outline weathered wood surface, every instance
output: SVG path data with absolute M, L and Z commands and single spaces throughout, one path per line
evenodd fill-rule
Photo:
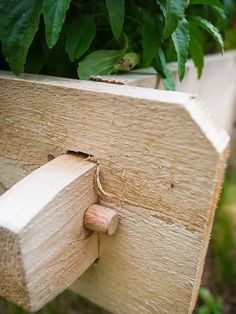
M 100 236 L 100 261 L 85 273 L 73 287 L 74 291 L 115 313 L 191 313 L 197 296 L 206 251 L 216 204 L 224 171 L 228 140 L 228 136 L 207 117 L 199 99 L 191 95 L 133 87 L 91 82 L 84 82 L 29 75 L 17 78 L 7 73 L 2 73 L 0 79 L 0 149 L 1 153 L 0 160 L 1 183 L 8 187 L 28 173 L 46 162 L 51 155 L 57 156 L 69 150 L 89 154 L 97 161 L 100 170 L 99 175 L 101 186 L 99 203 L 119 208 L 120 224 L 115 235 L 108 237 Z
M 160 77 L 159 77 L 154 69 L 150 67 L 151 68 L 135 69 L 133 70 L 128 73 L 121 74 L 123 73 L 109 75 L 97 76 L 91 78 L 91 80 L 115 84 L 121 85 L 125 85 L 141 87 L 152 88 L 157 88 L 160 83 Z
M 214 117 L 217 123 L 223 127 L 227 132 L 232 133 L 233 129 L 233 124 L 235 116 L 236 102 L 236 51 L 228 51 L 223 56 L 219 54 L 214 55 L 210 55 L 205 58 L 205 67 L 201 78 L 199 81 L 197 78 L 196 70 L 192 62 L 189 62 L 184 80 L 177 83 L 177 90 L 192 93 L 197 93 L 206 103 L 208 108 Z
M 233 129 L 233 123 L 235 119 L 236 101 L 236 51 L 228 51 L 222 56 L 221 54 L 209 55 L 205 57 L 205 64 L 202 76 L 200 80 L 197 79 L 197 71 L 192 61 L 190 59 L 186 65 L 186 73 L 182 82 L 179 82 L 177 72 L 177 63 L 172 63 L 169 65 L 176 83 L 176 90 L 199 95 L 203 100 L 218 124 L 222 126 L 227 132 L 232 133 Z M 128 74 L 118 75 L 104 76 L 104 80 L 113 80 L 123 84 L 137 86 L 153 88 L 164 89 L 163 84 L 153 68 L 151 68 L 134 70 Z
M 79 156 L 67 155 L 62 155 L 39 168 L 20 181 L 0 197 L 0 295 L 5 297 L 28 310 L 35 311 L 39 309 L 72 284 L 98 257 L 98 239 L 97 234 L 85 229 L 83 225 L 83 217 L 87 208 L 97 201 L 97 194 L 94 187 L 94 181 L 97 165 Z

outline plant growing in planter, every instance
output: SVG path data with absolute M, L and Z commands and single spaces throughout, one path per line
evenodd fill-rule
M 164 84 L 167 89 L 174 89 L 174 84 L 166 61 L 177 58 L 179 80 L 183 79 L 185 72 L 185 63 L 190 54 L 198 70 L 198 76 L 201 76 L 203 66 L 204 44 L 201 34 L 206 31 L 215 41 L 223 52 L 223 41 L 218 28 L 209 20 L 224 19 L 226 15 L 224 5 L 218 0 L 189 0 L 175 1 L 151 0 L 147 1 L 121 0 L 101 0 L 97 1 L 69 0 L 58 1 L 46 0 L 25 0 L 21 1 L 11 0 L 0 0 L 0 38 L 2 46 L 1 67 L 7 69 L 9 64 L 11 71 L 18 75 L 23 71 L 86 79 L 94 75 L 103 75 L 121 71 L 128 71 L 135 67 L 147 67 L 152 65 L 164 80 Z
M 232 49 L 236 48 L 236 1 L 234 0 L 230 1 L 226 1 L 227 7 L 227 9 L 229 13 L 229 19 L 225 33 L 225 48 L 228 49 Z
M 166 61 L 171 60 L 172 56 L 177 57 L 179 77 L 183 78 L 185 71 L 185 63 L 188 56 L 192 54 L 200 75 L 202 70 L 203 62 L 203 55 L 202 42 L 199 35 L 199 29 L 205 29 L 211 35 L 222 48 L 223 42 L 218 30 L 207 19 L 209 10 L 220 12 L 219 16 L 224 16 L 224 8 L 220 1 L 184 1 L 180 2 L 172 1 L 151 1 L 147 4 L 142 1 L 119 1 L 68 2 L 34 1 L 29 2 L 25 0 L 15 5 L 16 1 L 0 2 L 3 14 L 0 20 L 1 30 L 0 35 L 2 43 L 2 50 L 12 70 L 17 74 L 24 70 L 24 63 L 26 71 L 73 77 L 79 76 L 79 78 L 86 79 L 92 75 L 107 74 L 114 72 L 127 71 L 137 66 L 144 67 L 153 65 L 164 79 L 166 87 L 170 89 L 174 87 Z M 56 98 L 55 107 L 52 107 L 52 101 L 48 100 L 48 111 L 41 101 L 39 106 L 43 113 L 48 112 L 43 124 L 47 133 L 45 147 L 50 146 L 54 147 L 54 143 L 50 141 L 52 134 L 57 132 L 58 127 L 52 123 L 53 128 L 47 128 L 54 117 L 53 112 L 58 112 L 63 122 L 63 136 L 57 136 L 58 141 L 57 148 L 62 144 L 66 128 L 73 130 L 78 128 L 78 133 L 82 136 L 69 140 L 74 144 L 73 151 L 87 152 L 86 145 L 94 136 L 89 135 L 85 138 L 81 131 L 86 111 L 83 115 L 76 111 L 70 110 L 70 105 L 64 97 L 56 97 L 56 92 L 50 84 L 49 88 L 52 98 Z M 171 121 L 175 121 L 176 114 L 180 112 L 180 116 L 192 120 L 191 114 L 181 114 L 182 100 L 176 104 L 177 109 L 172 116 L 167 112 L 167 120 L 171 122 L 169 127 L 164 123 L 164 127 L 168 130 L 171 138 L 176 137 L 177 146 L 186 142 L 190 152 L 195 151 L 193 156 L 201 156 L 201 151 L 197 149 L 192 149 L 193 123 L 187 123 L 186 127 L 190 126 L 191 133 L 183 127 L 185 123 L 179 123 L 179 130 Z M 109 123 L 114 111 L 111 106 L 109 94 L 106 104 L 102 99 L 100 103 L 104 106 L 101 111 L 102 119 L 97 116 L 96 109 L 99 105 L 96 100 L 102 95 L 95 92 L 94 109 L 90 110 L 94 119 L 103 123 L 96 131 L 101 130 L 104 125 Z M 198 271 L 199 267 L 196 261 L 196 256 L 203 246 L 199 236 L 202 229 L 201 235 L 205 234 L 204 220 L 199 226 L 199 234 L 189 233 L 189 228 L 180 228 L 181 232 L 186 232 L 186 244 L 193 236 L 193 245 L 199 251 L 191 255 L 193 259 L 194 270 Z M 32 102 L 33 88 L 29 85 L 28 94 L 24 88 L 18 88 L 19 91 L 23 90 L 23 98 L 29 106 L 25 113 L 20 101 L 16 104 L 23 110 L 18 116 L 23 116 L 31 111 L 32 106 L 37 105 L 39 97 L 46 100 L 49 94 L 45 96 L 36 88 L 35 98 Z M 162 133 L 164 119 L 159 120 L 159 112 L 155 110 L 156 116 L 153 116 L 153 100 L 151 96 L 150 109 L 150 114 L 144 114 L 150 134 L 159 122 Z M 204 150 L 203 158 L 215 162 L 218 158 L 218 153 L 210 141 L 204 139 Z M 2 108 L 10 106 L 19 97 L 13 96 L 13 100 L 8 97 L 14 93 L 8 92 L 15 86 L 10 83 L 6 89 L 2 88 Z M 196 276 L 192 273 L 193 266 L 186 277 L 190 277 L 191 285 L 187 284 L 182 285 L 183 286 L 189 301 L 192 297 L 191 288 Z M 181 160 L 181 167 L 176 167 L 180 171 L 190 176 L 192 165 L 187 167 L 187 171 L 183 171 L 185 160 L 174 153 L 175 160 Z M 84 109 L 88 104 L 86 99 L 79 90 L 71 108 L 81 109 L 77 105 L 81 98 L 85 100 Z M 207 182 L 213 171 L 205 176 L 205 170 L 201 171 L 199 162 L 200 182 Z M 7 118 L 3 122 L 3 130 L 8 130 L 9 120 L 11 128 L 11 119 Z M 136 141 L 131 140 L 128 156 L 133 156 L 133 145 Z M 121 108 L 121 126 L 123 123 L 123 107 L 115 103 L 113 108 Z M 108 116 L 108 123 L 103 118 L 103 113 L 106 109 L 111 110 Z M 197 126 L 195 131 L 200 132 L 195 138 L 202 140 L 202 129 Z M 35 116 L 40 116 L 40 122 L 34 121 L 34 126 L 38 129 L 41 122 L 40 110 Z M 198 203 L 200 210 L 201 205 L 197 198 L 196 206 L 191 206 L 198 215 Z M 188 185 L 187 193 L 192 197 L 198 189 L 194 187 L 191 193 Z M 118 90 L 119 86 L 106 85 L 105 88 L 113 90 Z M 67 119 L 66 112 L 72 114 L 75 119 L 74 128 L 71 117 Z M 213 150 L 214 158 L 208 157 L 208 149 L 205 144 L 209 145 L 209 152 Z M 170 102 L 164 109 L 174 108 L 171 97 Z M 186 258 L 185 242 L 183 242 L 184 260 L 189 264 Z M 85 144 L 84 148 L 75 144 L 81 142 L 82 137 Z M 203 195 L 212 199 L 211 190 Z M 131 97 L 130 109 L 133 107 L 133 91 Z M 121 93 L 120 102 L 127 104 Z M 175 183 L 170 183 L 170 189 L 175 188 Z M 107 135 L 104 142 L 111 143 Z M 103 143 L 98 142 L 95 146 L 102 147 Z M 166 143 L 171 146 L 171 142 L 165 137 Z M 161 151 L 160 155 L 166 163 L 165 157 Z M 150 191 L 154 191 L 157 180 L 154 180 L 154 187 Z M 70 88 L 64 93 L 70 96 Z M 168 155 L 172 155 L 175 149 L 171 149 Z M 144 253 L 144 262 L 145 268 L 147 259 Z M 151 156 L 159 156 L 159 155 L 152 151 Z M 71 150 L 71 147 L 64 147 L 65 151 Z M 137 128 L 142 130 L 137 119 Z M 26 145 L 28 149 L 32 150 L 32 145 Z M 191 95 L 188 102 L 192 103 L 193 99 Z M 153 123 L 153 127 L 149 122 L 148 115 Z M 133 129 L 131 134 L 126 137 L 132 139 Z M 160 145 L 156 145 L 158 152 L 160 152 Z M 160 92 L 149 90 L 151 94 Z M 146 155 L 150 155 L 148 145 Z M 144 152 L 138 152 L 137 156 L 141 156 Z M 131 190 L 136 190 L 132 182 Z M 185 142 L 186 135 L 191 138 Z M 167 260 L 163 258 L 164 268 Z M 158 133 L 152 137 L 158 139 Z M 89 124 L 94 124 L 89 117 Z M 142 219 L 140 223 L 148 224 Z M 202 7 L 205 11 L 200 15 Z M 66 107 L 65 112 L 59 110 Z M 28 121 L 32 119 L 30 112 Z M 23 132 L 19 132 L 20 136 L 24 136 Z M 189 159 L 185 149 L 185 157 Z M 177 213 L 181 206 L 177 205 Z M 149 282 L 153 286 L 151 276 Z M 28 131 L 28 126 L 22 126 Z M 109 134 L 114 132 L 109 128 Z M 152 288 L 155 295 L 157 290 Z M 144 110 L 148 105 L 144 103 Z M 175 118 L 170 121 L 169 116 Z M 112 145 L 119 147 L 119 143 Z M 116 150 L 114 156 L 119 155 Z M 171 171 L 168 177 L 172 178 Z M 33 136 L 27 131 L 29 137 Z M 179 251 L 175 248 L 173 253 Z M 186 103 L 185 97 L 182 104 Z M 145 146 L 145 141 L 140 147 Z M 136 273 L 129 278 L 134 278 Z M 178 292 L 175 296 L 179 299 Z M 119 142 L 123 142 L 122 136 Z M 48 158 L 48 152 L 44 155 Z M 136 110 L 135 115 L 140 112 Z M 179 197 L 175 199 L 178 203 Z M 206 203 L 210 204 L 208 198 Z M 177 289 L 182 286 L 178 284 Z M 71 121 L 67 125 L 66 121 Z M 127 144 L 122 151 L 127 148 Z M 24 155 L 29 155 L 24 151 Z M 145 165 L 149 165 L 145 160 Z M 97 87 L 96 84 L 90 84 Z M 95 155 L 92 151 L 91 155 Z

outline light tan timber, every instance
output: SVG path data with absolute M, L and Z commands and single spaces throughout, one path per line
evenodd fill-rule
M 102 82 L 116 84 L 121 85 L 125 85 L 141 87 L 152 88 L 157 88 L 159 83 L 160 78 L 157 74 L 155 70 L 153 68 L 149 67 L 150 68 L 136 69 L 135 69 L 127 73 L 123 73 L 99 76 L 95 76 L 90 79 L 93 81 Z
M 84 225 L 87 229 L 98 232 L 106 233 L 109 235 L 113 235 L 115 232 L 118 226 L 118 222 L 119 220 L 117 212 L 113 209 L 108 208 L 97 204 L 92 204 L 86 211 L 84 215 Z
M 133 313 L 170 313 L 183 314 L 192 312 L 196 299 L 216 205 L 219 194 L 227 155 L 228 135 L 209 118 L 200 100 L 194 96 L 182 93 L 161 91 L 145 88 L 55 78 L 46 76 L 24 75 L 19 78 L 3 72 L 0 76 L 0 166 L 1 182 L 5 187 L 9 187 L 28 173 L 45 163 L 52 155 L 57 156 L 68 151 L 81 152 L 89 155 L 99 166 L 97 190 L 100 204 L 112 208 L 117 208 L 120 219 L 119 227 L 113 236 L 100 235 L 99 262 L 84 273 L 71 289 L 114 313 L 128 314 Z
M 83 216 L 86 209 L 98 199 L 94 187 L 94 179 L 96 171 L 96 164 L 77 156 L 69 155 L 63 155 L 46 164 L 33 172 L 20 181 L 0 197 L 0 294 L 28 310 L 36 311 L 56 296 L 70 285 L 98 258 L 98 239 L 96 234 L 86 230 L 83 226 Z
M 6 190 L 4 186 L 0 183 L 0 195 L 4 193 Z
M 200 80 L 197 79 L 197 72 L 192 62 L 189 60 L 186 73 L 184 80 L 180 83 L 177 79 L 177 85 L 176 87 L 178 91 L 183 91 L 191 93 L 198 93 L 205 102 L 209 110 L 212 114 L 218 124 L 231 134 L 233 130 L 234 115 L 236 108 L 236 51 L 227 51 L 223 56 L 220 54 L 210 55 L 205 58 L 205 66 Z M 177 77 L 177 70 L 176 68 L 175 74 Z
M 236 104 L 236 51 L 226 51 L 224 55 L 218 54 L 209 55 L 204 58 L 204 67 L 201 79 L 197 79 L 197 71 L 192 61 L 190 59 L 186 65 L 186 73 L 182 82 L 179 82 L 177 73 L 178 67 L 176 63 L 169 64 L 173 77 L 176 83 L 176 90 L 179 91 L 197 94 L 205 101 L 206 105 L 218 124 L 231 133 L 233 129 L 233 124 L 235 116 Z M 150 68 L 132 70 L 130 73 L 124 74 L 104 76 L 102 78 L 105 82 L 110 80 L 120 84 L 153 88 L 164 89 L 162 81 L 154 69 L 150 67 Z

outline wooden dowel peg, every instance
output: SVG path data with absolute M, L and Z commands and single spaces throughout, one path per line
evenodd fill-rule
M 84 215 L 84 225 L 87 229 L 98 232 L 106 233 L 106 234 L 110 235 L 114 234 L 117 228 L 119 219 L 117 212 L 113 209 L 98 205 L 99 204 L 92 204 L 86 211 Z

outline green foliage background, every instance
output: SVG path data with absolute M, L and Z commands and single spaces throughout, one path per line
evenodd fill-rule
M 183 79 L 185 72 L 185 65 L 188 55 L 192 57 L 198 70 L 198 76 L 200 77 L 204 63 L 203 59 L 206 40 L 210 36 L 223 52 L 223 40 L 218 28 L 222 28 L 227 18 L 227 11 L 220 0 L 86 0 L 0 0 L 0 37 L 2 54 L 1 58 L 1 67 L 7 69 L 9 64 L 10 69 L 17 75 L 24 71 L 34 73 L 41 73 L 60 76 L 87 79 L 91 76 L 108 74 L 119 71 L 127 71 L 137 66 L 146 67 L 152 65 L 163 78 L 166 89 L 174 89 L 174 85 L 167 65 L 167 61 L 177 60 L 179 79 Z

